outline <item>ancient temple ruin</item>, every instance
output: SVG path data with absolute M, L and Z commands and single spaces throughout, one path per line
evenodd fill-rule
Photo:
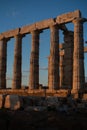
M 83 33 L 83 23 L 87 21 L 87 19 L 86 18 L 82 18 L 81 13 L 78 9 L 76 11 L 61 15 L 54 18 L 49 19 L 34 23 L 34 24 L 21 27 L 16 29 L 1 33 L 0 36 L 0 89 L 6 89 L 6 72 L 7 52 L 7 43 L 11 38 L 15 38 L 14 60 L 12 84 L 12 89 L 21 89 L 22 69 L 21 71 L 22 65 L 22 38 L 28 34 L 32 34 L 32 43 L 30 61 L 30 66 L 29 85 L 29 90 L 35 89 L 39 89 L 39 41 L 40 33 L 41 33 L 46 29 L 50 29 L 50 33 L 51 37 L 50 42 L 50 54 L 48 58 L 48 86 L 50 90 L 57 90 L 63 88 L 71 89 L 73 93 L 74 91 L 77 92 L 85 87 L 84 60 L 84 52 L 87 52 L 87 48 L 85 46 L 84 48 Z M 64 43 L 63 44 L 59 44 L 59 30 L 63 30 L 64 39 Z M 73 22 L 74 26 L 74 32 L 67 29 L 67 28 L 65 24 Z

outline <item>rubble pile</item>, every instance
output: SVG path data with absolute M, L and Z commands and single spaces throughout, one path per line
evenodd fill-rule
M 38 111 L 51 110 L 55 110 L 57 111 L 69 113 L 71 111 L 76 111 L 81 109 L 85 109 L 86 111 L 87 107 L 87 100 L 75 99 L 74 100 L 71 96 L 63 97 L 57 97 L 49 96 L 45 97 L 35 96 L 27 96 L 11 95 L 0 95 L 0 109 L 3 108 L 13 110 L 18 110 L 20 109 L 26 111 Z

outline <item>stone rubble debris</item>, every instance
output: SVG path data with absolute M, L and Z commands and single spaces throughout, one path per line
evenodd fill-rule
M 5 108 L 9 108 L 7 109 L 15 110 L 19 109 L 22 105 L 22 101 L 20 97 L 17 95 L 7 95 L 5 99 L 4 109 Z
M 75 100 L 70 96 L 62 98 L 63 97 L 58 97 L 48 96 L 45 98 L 46 97 L 32 96 L 26 96 L 10 95 L 0 95 L 0 109 L 3 108 L 12 110 L 16 110 L 20 109 L 26 111 L 35 111 L 54 110 L 62 112 L 69 113 L 71 111 L 76 111 L 81 109 L 85 109 L 86 111 L 87 107 L 87 100 L 83 100 L 79 99 Z

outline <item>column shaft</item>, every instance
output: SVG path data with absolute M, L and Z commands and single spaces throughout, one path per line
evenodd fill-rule
M 64 56 L 62 55 L 60 55 L 60 88 L 62 88 L 64 84 L 63 85 L 64 79 Z
M 67 31 L 69 32 L 64 32 L 64 45 L 65 43 L 64 48 L 64 87 L 67 88 L 72 88 L 72 81 L 73 75 L 72 77 L 73 73 L 73 51 L 74 39 L 73 41 L 74 37 L 74 33 L 71 31 Z
M 29 83 L 29 89 L 38 89 L 39 87 L 39 31 L 37 30 L 35 31 L 33 31 L 32 34 L 32 46 L 31 51 L 30 64 L 30 68 Z
M 15 89 L 20 89 L 21 87 L 21 81 L 22 75 L 21 64 L 22 60 L 21 62 L 22 58 L 22 36 L 21 35 L 17 35 L 16 37 L 15 35 L 15 43 L 14 56 L 14 60 L 13 73 L 13 77 L 12 88 Z
M 77 91 L 84 87 L 84 81 L 85 83 L 84 78 L 84 49 L 83 34 L 83 23 L 81 19 L 77 19 L 73 21 L 74 25 L 74 48 L 73 63 L 73 90 L 76 91 Z
M 0 87 L 1 89 L 5 89 L 6 87 L 6 69 L 7 55 L 7 40 L 6 39 L 2 39 L 1 41 L 0 39 Z
M 58 26 L 56 25 L 54 26 L 53 26 L 50 28 L 51 32 L 51 40 L 50 49 L 50 53 L 48 67 L 48 85 L 50 89 L 58 89 L 59 87 L 59 38 L 58 34 L 59 34 L 58 30 Z

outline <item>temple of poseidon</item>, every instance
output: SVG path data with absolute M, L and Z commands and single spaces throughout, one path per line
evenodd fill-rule
M 27 34 L 31 34 L 32 36 L 32 43 L 30 59 L 30 67 L 29 82 L 29 86 L 27 90 L 28 92 L 32 90 L 39 90 L 39 44 L 40 33 L 43 33 L 43 30 L 48 29 L 50 29 L 50 53 L 48 59 L 48 90 L 53 91 L 55 91 L 63 89 L 71 90 L 72 93 L 77 93 L 82 91 L 86 89 L 85 82 L 85 78 L 84 59 L 84 55 L 87 51 L 87 47 L 84 47 L 84 43 L 83 26 L 84 22 L 87 22 L 87 19 L 82 17 L 81 12 L 78 10 L 75 11 L 60 15 L 55 18 L 52 18 L 38 22 L 36 22 L 36 23 L 12 30 L 1 33 L 0 34 L 0 91 L 5 91 L 7 87 L 6 86 L 6 80 L 7 52 L 7 48 L 8 42 L 11 38 L 15 38 L 14 59 L 13 70 L 12 85 L 12 89 L 13 91 L 21 89 L 22 85 L 21 86 L 22 72 L 22 40 Z M 59 44 L 59 30 L 63 31 L 64 38 L 64 42 L 63 44 Z M 74 31 L 68 30 L 69 29 L 65 25 L 69 23 L 73 23 L 74 27 Z

